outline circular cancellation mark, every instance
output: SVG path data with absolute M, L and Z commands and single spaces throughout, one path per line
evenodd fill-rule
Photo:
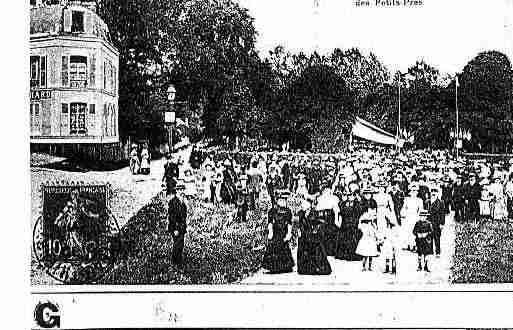
M 110 196 L 110 186 L 106 184 L 72 183 L 46 183 L 41 185 L 42 199 L 42 214 L 36 221 L 33 232 L 33 248 L 36 259 L 51 277 L 65 284 L 93 284 L 105 275 L 113 266 L 119 255 L 121 246 L 121 234 L 118 223 L 108 207 Z

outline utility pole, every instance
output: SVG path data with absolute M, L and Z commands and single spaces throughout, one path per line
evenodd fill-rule
M 319 50 L 319 28 L 320 14 L 319 10 L 320 4 L 320 0 L 313 0 L 313 4 L 314 32 L 314 51 L 318 52 Z
M 461 141 L 460 139 L 459 120 L 458 101 L 458 94 L 459 80 L 457 75 L 456 74 L 455 93 L 455 99 L 456 107 L 455 105 L 456 111 L 456 161 L 458 161 L 459 157 L 459 149 Z

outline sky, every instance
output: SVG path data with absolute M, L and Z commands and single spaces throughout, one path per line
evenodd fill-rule
M 467 62 L 483 50 L 499 50 L 513 60 L 513 0 L 420 0 L 424 5 L 409 7 L 403 5 L 395 7 L 376 6 L 376 0 L 368 0 L 371 7 L 356 7 L 355 0 L 318 0 L 317 14 L 315 14 L 314 4 L 315 0 L 238 0 L 241 5 L 246 8 L 255 19 L 255 27 L 258 32 L 257 45 L 261 55 L 265 57 L 276 45 L 282 45 L 294 52 L 303 51 L 310 54 L 315 48 L 321 53 L 328 53 L 336 47 L 344 49 L 357 47 L 365 53 L 372 52 L 392 71 L 400 70 L 404 71 L 418 60 L 423 59 L 443 72 L 451 74 L 461 71 Z M 405 0 L 388 0 L 401 2 Z

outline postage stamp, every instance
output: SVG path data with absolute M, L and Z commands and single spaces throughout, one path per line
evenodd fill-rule
M 33 237 L 33 247 L 36 258 L 43 266 L 48 274 L 58 281 L 68 284 L 86 284 L 93 283 L 107 272 L 120 251 L 120 232 L 118 224 L 109 209 L 110 188 L 108 184 L 63 183 L 46 183 L 41 185 L 42 213 L 34 228 Z

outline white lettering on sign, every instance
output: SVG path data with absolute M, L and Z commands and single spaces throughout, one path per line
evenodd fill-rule
M 30 92 L 30 100 L 34 100 L 49 99 L 51 98 L 51 90 L 36 90 Z

